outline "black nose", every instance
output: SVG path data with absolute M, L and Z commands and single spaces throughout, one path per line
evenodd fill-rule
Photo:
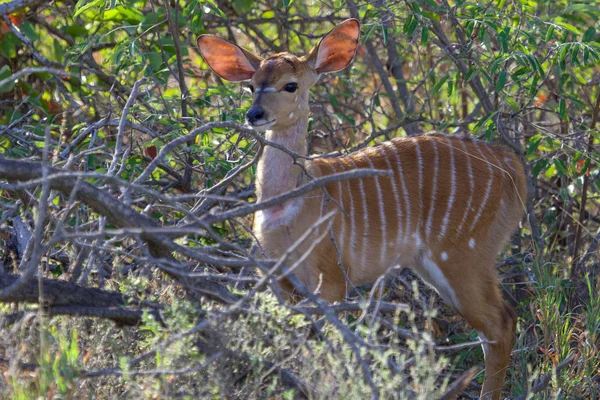
M 248 111 L 246 115 L 246 118 L 249 123 L 253 124 L 258 120 L 264 118 L 264 113 L 261 107 L 253 107 L 248 110 Z

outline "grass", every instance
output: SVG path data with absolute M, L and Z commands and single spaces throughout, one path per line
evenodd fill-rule
M 142 354 L 173 335 L 191 329 L 198 321 L 199 309 L 206 317 L 222 310 L 221 305 L 203 300 L 193 301 L 182 299 L 178 290 L 167 282 L 157 284 L 140 277 L 128 280 L 122 287 L 125 291 L 150 287 L 168 307 L 164 312 L 164 326 L 148 316 L 139 327 L 119 327 L 107 321 L 68 317 L 55 317 L 50 320 L 37 313 L 11 326 L 3 326 L 1 347 L 6 358 L 24 363 L 27 368 L 19 368 L 16 364 L 2 365 L 5 378 L 0 388 L 3 398 L 21 399 L 40 398 L 294 398 L 296 391 L 285 379 L 285 373 L 292 375 L 310 389 L 313 398 L 367 398 L 371 393 L 356 355 L 336 327 L 326 321 L 321 329 L 322 335 L 316 333 L 311 320 L 281 305 L 270 294 L 260 293 L 251 301 L 246 311 L 218 321 L 201 334 L 187 336 L 133 368 L 128 368 L 127 361 Z M 528 285 L 531 294 L 516 307 L 519 315 L 518 336 L 505 388 L 515 398 L 535 386 L 538 378 L 551 374 L 551 379 L 541 391 L 528 397 L 538 399 L 597 398 L 599 361 L 600 301 L 597 295 L 600 285 L 599 277 L 587 278 L 585 302 L 574 303 L 574 288 L 564 277 L 565 267 L 555 264 L 532 266 L 534 282 Z M 343 321 L 366 342 L 359 353 L 369 364 L 374 382 L 383 398 L 429 399 L 438 397 L 455 377 L 472 366 L 482 364 L 482 352 L 478 346 L 454 352 L 436 352 L 434 346 L 465 342 L 476 338 L 475 333 L 446 307 L 441 306 L 429 290 L 412 285 L 414 292 L 392 289 L 386 296 L 397 296 L 412 303 L 411 311 L 358 319 L 358 313 L 341 314 Z M 482 380 L 481 373 L 466 390 L 467 396 L 476 397 Z M 92 377 L 84 374 L 117 366 L 121 367 L 120 371 Z M 557 374 L 553 370 L 572 353 L 577 356 Z M 431 298 L 436 302 L 432 308 L 426 300 Z M 135 371 L 156 371 L 152 373 L 140 374 Z

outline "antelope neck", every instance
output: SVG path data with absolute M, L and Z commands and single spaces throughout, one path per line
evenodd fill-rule
M 263 201 L 287 192 L 297 187 L 301 179 L 303 173 L 300 167 L 293 164 L 294 160 L 289 154 L 271 146 L 267 145 L 258 164 L 257 171 L 257 189 L 258 201 Z M 299 118 L 296 124 L 290 126 L 279 130 L 270 130 L 266 131 L 266 139 L 283 147 L 292 152 L 302 156 L 307 155 L 307 145 L 306 138 L 308 119 L 303 118 Z M 304 160 L 298 158 L 298 162 L 304 164 Z

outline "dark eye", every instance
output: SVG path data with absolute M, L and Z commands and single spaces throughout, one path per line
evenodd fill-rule
M 298 86 L 297 83 L 289 83 L 284 86 L 284 90 L 288 92 L 292 93 L 296 91 Z
M 254 93 L 254 87 L 252 85 L 248 85 L 247 87 L 248 91 L 249 89 L 251 93 Z

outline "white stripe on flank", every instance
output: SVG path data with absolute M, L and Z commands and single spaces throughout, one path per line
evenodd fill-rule
M 340 255 L 343 256 L 344 252 L 344 246 L 346 238 L 345 239 L 346 233 L 346 218 L 345 211 L 343 204 L 343 199 L 342 184 L 339 179 L 337 183 L 339 193 L 339 197 L 337 200 L 342 209 L 340 213 L 341 219 L 341 224 L 339 240 L 337 241 L 337 245 Z M 334 174 L 338 173 L 334 163 L 329 163 L 332 169 Z
M 380 223 L 382 239 L 383 242 L 380 247 L 381 248 L 380 261 L 382 265 L 386 262 L 387 252 L 387 248 L 388 244 L 387 239 L 386 220 L 383 200 L 383 196 L 378 175 L 375 178 L 378 200 L 378 204 L 380 219 Z M 375 169 L 374 165 L 371 159 L 368 154 L 365 154 L 366 158 L 371 169 Z
M 362 198 L 364 226 L 363 230 L 362 251 L 361 262 L 361 266 L 364 268 L 366 264 L 366 251 L 368 247 L 368 236 L 367 234 L 369 226 L 368 217 L 368 212 L 365 193 L 364 188 L 364 184 L 362 178 L 358 180 L 360 193 Z M 356 164 L 352 158 L 348 156 L 348 159 L 355 169 L 357 168 Z
M 492 165 L 494 166 L 493 167 L 503 172 L 503 173 L 505 172 L 503 167 L 502 164 L 502 163 L 495 153 L 494 149 L 489 147 L 490 146 L 486 146 L 490 151 L 490 152 L 494 159 L 496 163 Z
M 421 224 L 423 217 L 423 200 L 422 202 L 423 196 L 423 165 L 421 153 L 418 140 L 415 138 L 413 138 L 413 142 L 414 140 L 418 164 L 418 174 L 419 195 L 418 193 L 419 199 L 419 215 L 416 229 L 420 234 L 421 228 Z
M 433 218 L 435 211 L 435 206 L 437 187 L 437 173 L 439 165 L 439 158 L 438 153 L 437 144 L 435 140 L 430 140 L 433 146 L 434 154 L 433 181 L 432 186 L 430 208 L 426 224 L 426 228 L 425 239 L 428 244 L 429 242 L 429 236 L 432 228 L 432 224 Z
M 400 200 L 394 174 L 393 173 L 390 177 L 391 184 L 395 202 L 397 214 L 397 234 L 396 241 L 398 245 L 403 237 L 402 218 L 402 210 L 400 204 Z M 385 146 L 389 143 L 384 143 L 378 147 L 386 163 L 388 170 L 393 171 L 392 165 L 385 151 Z
M 443 272 L 437 264 L 427 256 L 422 256 L 419 267 L 420 267 L 417 271 L 426 282 L 433 286 L 447 304 L 453 306 L 456 310 L 461 311 L 461 307 L 453 287 L 450 284 Z
M 460 234 L 470 212 L 471 207 L 473 199 L 474 189 L 475 184 L 474 183 L 474 179 L 471 161 L 470 159 L 471 157 L 465 144 L 464 140 L 459 140 L 463 148 L 463 151 L 467 158 L 467 165 L 469 180 L 469 199 L 461 222 L 457 229 L 457 234 Z
M 406 224 L 403 230 L 404 232 L 404 243 L 408 242 L 409 236 L 408 232 L 411 227 L 411 208 L 409 194 L 405 183 L 402 166 L 402 162 L 397 148 L 394 143 L 385 142 L 384 145 L 391 147 L 395 155 L 398 169 L 397 174 L 400 180 L 402 188 L 402 196 L 404 200 L 405 206 Z
M 445 235 L 452 209 L 455 197 L 456 191 L 456 176 L 454 156 L 454 151 L 453 144 L 450 138 L 446 137 L 446 141 L 448 142 L 448 146 L 450 151 L 450 161 L 451 183 L 451 189 L 450 193 L 448 206 L 445 214 L 443 220 L 442 226 L 438 235 L 438 239 L 442 239 Z
M 474 142 L 474 144 L 481 156 L 483 162 L 487 165 L 489 173 L 490 174 L 486 188 L 482 202 L 479 207 L 478 211 L 470 227 L 469 231 L 473 231 L 473 230 L 482 214 L 486 204 L 489 199 L 489 194 L 490 196 L 494 176 L 492 168 L 486 156 L 485 156 L 478 143 Z
M 354 201 L 350 184 L 350 180 L 346 180 L 346 185 L 348 190 L 350 203 L 350 208 L 346 211 L 350 217 L 350 241 L 349 245 L 350 251 L 350 255 L 352 260 L 356 260 L 356 233 L 355 212 Z M 344 171 L 342 162 L 338 158 L 338 162 L 342 165 L 342 171 Z M 345 267 L 348 268 L 349 266 Z

